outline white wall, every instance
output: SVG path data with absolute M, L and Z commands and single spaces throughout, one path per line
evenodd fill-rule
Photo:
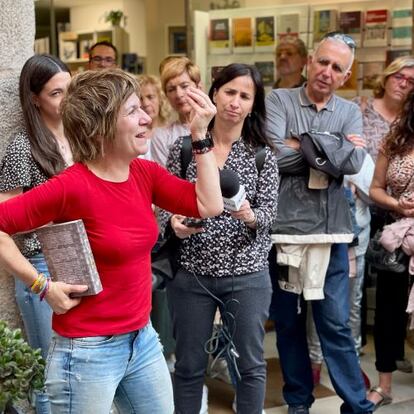
M 94 4 L 75 6 L 70 9 L 71 31 L 83 31 L 100 30 L 110 28 L 110 23 L 105 22 L 105 14 L 111 10 L 122 10 L 127 17 L 125 26 L 123 21 L 120 25 L 125 28 L 129 38 L 129 52 L 137 53 L 140 56 L 147 56 L 147 41 L 146 10 L 144 0 L 120 0 L 98 1 Z

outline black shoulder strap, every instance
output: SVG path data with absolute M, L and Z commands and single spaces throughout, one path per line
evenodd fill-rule
M 260 147 L 256 147 L 256 152 L 255 159 L 256 167 L 258 171 L 259 175 L 260 175 L 264 165 L 266 153 L 265 146 L 258 146 Z
M 191 161 L 192 157 L 192 153 L 191 136 L 187 135 L 189 136 L 184 136 L 183 139 L 180 156 L 181 158 L 181 175 L 180 173 L 181 178 L 185 179 L 186 177 L 186 173 L 188 166 Z
M 191 136 L 184 136 L 183 139 L 180 156 L 181 156 L 181 172 L 180 176 L 184 179 L 186 178 L 186 173 L 188 166 L 191 161 L 192 157 L 192 153 Z M 260 146 L 256 148 L 255 162 L 259 175 L 263 168 L 265 160 L 266 153 L 265 146 Z

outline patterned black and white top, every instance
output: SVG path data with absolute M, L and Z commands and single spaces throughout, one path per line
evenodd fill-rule
M 24 192 L 45 182 L 48 178 L 42 171 L 33 158 L 31 151 L 30 141 L 26 132 L 22 131 L 16 135 L 15 139 L 10 143 L 6 149 L 5 154 L 0 165 L 0 192 L 6 192 L 11 191 L 17 188 L 22 188 Z M 15 238 L 16 241 L 22 253 L 26 258 L 40 253 L 41 249 L 39 242 L 34 234 Z
M 265 161 L 259 176 L 255 160 L 255 149 L 247 145 L 243 140 L 239 139 L 233 145 L 223 169 L 230 169 L 236 172 L 245 188 L 247 198 L 257 218 L 257 229 L 251 229 L 244 222 L 233 218 L 226 210 L 219 216 L 203 220 L 204 232 L 196 234 L 182 241 L 179 257 L 180 265 L 187 271 L 194 271 L 197 275 L 216 277 L 236 276 L 263 270 L 268 266 L 267 259 L 271 243 L 269 234 L 272 222 L 276 218 L 278 185 L 279 180 L 276 156 L 270 148 L 266 146 Z M 177 176 L 181 176 L 181 149 L 183 138 L 179 138 L 172 146 L 167 163 L 167 169 Z M 194 182 L 196 178 L 196 165 L 193 157 L 188 167 L 186 173 L 187 180 Z M 171 215 L 162 210 L 159 215 L 160 227 L 163 232 Z

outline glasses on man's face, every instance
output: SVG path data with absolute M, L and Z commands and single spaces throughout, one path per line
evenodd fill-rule
M 327 38 L 335 39 L 341 41 L 347 45 L 350 49 L 354 51 L 356 48 L 356 44 L 353 38 L 350 36 L 346 34 L 340 32 L 334 31 L 335 32 L 330 32 L 324 35 L 322 39 L 329 39 Z
M 403 75 L 405 74 L 399 73 L 395 73 L 391 75 L 398 83 L 406 82 L 408 86 L 413 87 L 414 87 L 414 78 Z
M 104 57 L 98 56 L 94 56 L 90 58 L 91 61 L 98 64 L 103 63 L 108 64 L 106 65 L 111 65 L 115 63 L 115 59 L 111 57 Z

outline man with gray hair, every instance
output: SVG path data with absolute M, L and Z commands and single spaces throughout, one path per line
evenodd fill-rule
M 300 38 L 288 38 L 288 39 L 280 41 L 275 51 L 277 76 L 277 80 L 272 88 L 295 88 L 301 86 L 307 79 L 301 74 L 307 62 L 308 52 L 306 46 Z
M 304 300 L 311 300 L 314 321 L 319 335 L 324 356 L 336 392 L 344 401 L 341 407 L 341 414 L 367 414 L 373 411 L 374 405 L 366 399 L 365 390 L 353 339 L 348 325 L 349 309 L 348 244 L 353 238 L 349 207 L 345 199 L 342 182 L 344 174 L 353 174 L 358 172 L 366 155 L 362 138 L 362 119 L 360 110 L 356 105 L 333 94 L 349 77 L 355 51 L 355 43 L 349 36 L 337 32 L 327 34 L 317 47 L 313 55 L 308 58 L 308 82 L 300 88 L 273 90 L 267 98 L 267 131 L 278 149 L 278 165 L 281 176 L 278 215 L 272 229 L 272 239 L 278 248 L 273 247 L 268 261 L 274 289 L 270 316 L 275 322 L 278 348 L 284 380 L 283 395 L 289 406 L 288 414 L 307 414 L 314 400 L 312 372 L 306 337 L 306 306 Z M 342 157 L 343 161 L 335 167 L 338 173 L 328 170 L 320 171 L 317 157 L 315 164 L 308 160 L 310 138 L 317 140 L 325 151 L 326 158 Z M 341 146 L 335 151 L 330 146 L 341 141 Z

